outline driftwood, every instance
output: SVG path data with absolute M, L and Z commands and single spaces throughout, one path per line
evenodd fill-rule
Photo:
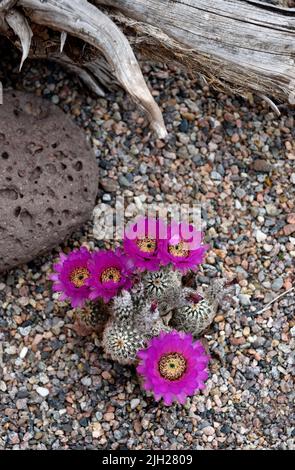
M 27 56 L 51 59 L 62 63 L 81 78 L 96 94 L 103 95 L 103 86 L 110 87 L 115 83 L 123 87 L 148 114 L 152 127 L 160 138 L 165 137 L 166 131 L 161 113 L 145 82 L 133 50 L 137 51 L 145 56 L 165 62 L 177 62 L 193 73 L 198 75 L 215 88 L 236 93 L 246 97 L 250 93 L 256 93 L 268 102 L 277 113 L 277 108 L 273 101 L 295 104 L 295 8 L 287 8 L 284 1 L 279 5 L 252 0 L 94 0 L 90 2 L 83 0 L 0 0 L 0 33 L 6 36 L 23 51 L 21 65 Z

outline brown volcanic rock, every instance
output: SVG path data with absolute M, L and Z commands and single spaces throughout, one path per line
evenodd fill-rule
M 57 245 L 89 219 L 94 206 L 98 183 L 98 169 L 93 152 L 86 142 L 84 133 L 57 107 L 46 101 L 26 93 L 5 91 L 4 96 L 4 104 L 0 106 L 0 272 L 29 261 Z

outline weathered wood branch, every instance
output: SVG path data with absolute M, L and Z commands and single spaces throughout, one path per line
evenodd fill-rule
M 210 84 L 219 88 L 224 88 L 245 96 L 248 91 L 271 97 L 286 102 L 295 87 L 295 9 L 284 8 L 257 1 L 219 0 L 95 0 L 95 4 L 111 7 L 111 12 L 122 13 L 117 19 L 122 25 L 135 31 L 131 42 L 134 46 L 150 55 L 158 54 L 163 60 L 165 56 L 183 64 L 194 72 L 202 74 Z
M 193 73 L 198 74 L 217 89 L 233 92 L 247 97 L 248 93 L 257 93 L 278 113 L 278 109 L 272 100 L 295 104 L 295 8 L 288 8 L 257 0 L 94 0 L 90 1 L 84 0 L 0 0 L 0 32 L 23 50 L 23 61 L 29 53 L 31 57 L 47 58 L 60 62 L 77 75 L 98 95 L 104 94 L 100 84 L 108 87 L 114 78 L 148 114 L 153 128 L 160 137 L 164 137 L 166 133 L 161 113 L 146 85 L 132 49 L 136 50 L 150 58 L 168 62 L 177 62 Z

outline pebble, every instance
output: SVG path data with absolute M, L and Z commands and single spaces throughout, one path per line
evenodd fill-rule
M 258 243 L 263 242 L 267 239 L 267 235 L 260 230 L 256 230 L 255 236 Z
M 283 278 L 280 277 L 280 278 L 275 279 L 272 284 L 271 286 L 274 291 L 278 291 L 282 288 L 283 284 Z
M 132 399 L 130 403 L 131 408 L 132 410 L 136 408 L 140 403 L 140 399 Z
M 253 165 L 253 169 L 258 172 L 269 173 L 271 170 L 271 165 L 268 161 L 260 159 L 258 159 L 254 161 Z
M 251 296 L 247 294 L 240 294 L 239 297 L 239 299 L 241 303 L 243 306 L 247 306 L 251 304 Z
M 92 385 L 92 381 L 90 377 L 83 377 L 81 380 L 81 382 L 84 386 L 89 387 Z
M 206 427 L 202 429 L 202 430 L 206 436 L 213 436 L 215 433 L 215 429 L 211 426 L 206 426 Z
M 20 354 L 19 355 L 20 358 L 23 359 L 24 359 L 27 354 L 28 350 L 28 349 L 27 347 L 23 347 L 21 350 Z
M 49 394 L 49 390 L 47 388 L 43 387 L 37 387 L 36 390 L 38 394 L 42 397 L 47 397 Z

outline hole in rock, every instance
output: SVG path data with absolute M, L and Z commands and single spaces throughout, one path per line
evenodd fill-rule
M 31 172 L 29 179 L 30 183 L 31 182 L 34 180 L 35 180 L 35 184 L 37 184 L 38 180 L 43 172 L 42 168 L 38 166 Z
M 17 217 L 18 217 L 21 211 L 21 207 L 19 206 L 15 208 L 14 211 L 14 216 Z
M 54 153 L 53 156 L 59 160 L 64 160 L 62 159 L 67 158 L 67 156 L 63 151 L 58 151 Z
M 32 142 L 28 144 L 27 144 L 26 148 L 26 152 L 27 152 L 33 155 L 40 153 L 43 151 L 43 146 L 37 144 L 33 142 Z
M 1 198 L 6 199 L 13 200 L 17 200 L 18 196 L 18 194 L 16 190 L 15 189 L 7 188 L 2 188 L 4 189 L 0 189 L 0 201 L 1 199 Z
M 23 210 L 22 210 L 19 217 L 22 224 L 26 226 L 31 226 L 33 222 L 33 219 L 31 214 L 25 209 Z
M 66 219 L 68 219 L 70 215 L 70 214 L 69 210 L 65 210 L 62 212 L 62 216 Z
M 46 215 L 50 216 L 51 217 L 55 216 L 54 215 L 54 210 L 50 207 L 51 208 L 47 208 L 46 211 Z
M 50 163 L 45 166 L 45 167 L 48 173 L 52 175 L 56 174 L 57 170 L 54 164 Z
M 2 156 L 3 159 L 7 160 L 9 158 L 9 154 L 7 152 L 3 152 L 1 156 Z
M 25 170 L 23 170 L 19 169 L 17 172 L 19 177 L 22 178 L 25 176 Z
M 81 161 L 76 162 L 73 166 L 73 168 L 77 171 L 81 171 L 83 167 L 83 165 Z

